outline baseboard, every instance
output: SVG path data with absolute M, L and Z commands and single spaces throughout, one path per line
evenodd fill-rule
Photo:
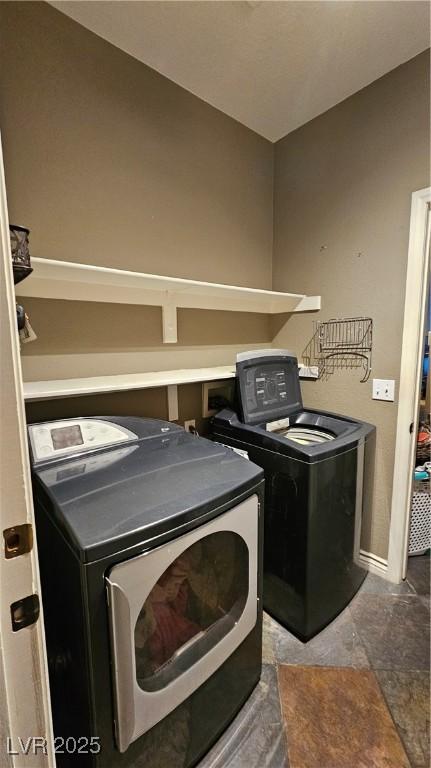
M 387 559 L 382 558 L 372 553 L 367 552 L 363 550 L 360 550 L 359 560 L 364 567 L 366 567 L 369 572 L 373 573 L 382 577 L 387 578 L 388 563 Z

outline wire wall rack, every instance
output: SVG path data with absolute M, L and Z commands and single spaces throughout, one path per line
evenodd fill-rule
M 314 323 L 314 334 L 302 354 L 304 364 L 318 366 L 318 379 L 326 379 L 337 370 L 344 369 L 362 369 L 362 375 L 361 382 L 367 382 L 371 372 L 371 366 L 373 331 L 373 322 L 371 318 L 361 317 L 357 318 L 333 319 Z

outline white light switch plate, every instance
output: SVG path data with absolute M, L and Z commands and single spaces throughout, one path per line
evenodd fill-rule
M 373 379 L 373 391 L 372 398 L 378 400 L 390 401 L 394 401 L 395 397 L 395 380 L 389 380 Z

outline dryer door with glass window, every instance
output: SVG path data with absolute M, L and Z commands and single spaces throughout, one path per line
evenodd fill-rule
M 219 668 L 254 628 L 257 618 L 258 521 L 258 497 L 254 495 L 230 510 L 188 533 L 150 551 L 114 566 L 106 577 L 112 643 L 117 745 L 120 751 L 125 751 L 130 743 L 150 729 L 185 700 Z

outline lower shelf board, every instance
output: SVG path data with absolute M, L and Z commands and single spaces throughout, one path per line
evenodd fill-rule
M 235 378 L 235 365 L 229 365 L 206 368 L 184 369 L 141 373 L 119 374 L 106 376 L 58 380 L 36 381 L 24 382 L 24 398 L 26 402 L 91 395 L 105 393 L 164 387 L 191 383 L 230 379 Z M 299 365 L 300 378 L 317 378 L 318 374 L 317 369 Z
M 221 366 L 209 368 L 185 369 L 141 373 L 121 374 L 106 376 L 58 380 L 24 382 L 24 400 L 33 401 L 57 398 L 74 397 L 104 393 L 163 387 L 167 386 L 233 378 L 235 374 L 235 366 Z

